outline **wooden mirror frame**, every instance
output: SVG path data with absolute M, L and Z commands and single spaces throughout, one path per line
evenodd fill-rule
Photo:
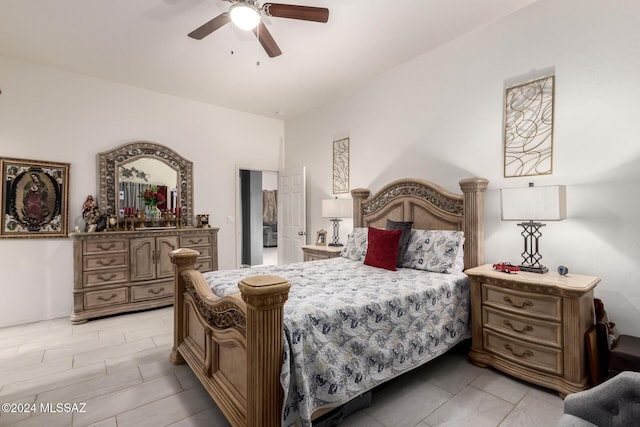
M 98 206 L 101 210 L 109 215 L 118 215 L 116 208 L 118 200 L 118 166 L 140 158 L 147 158 L 159 160 L 177 170 L 178 180 L 176 184 L 178 191 L 177 197 L 178 205 L 186 210 L 184 217 L 187 225 L 193 225 L 193 163 L 169 148 L 160 144 L 144 141 L 138 141 L 122 145 L 112 150 L 99 153 L 97 157 Z

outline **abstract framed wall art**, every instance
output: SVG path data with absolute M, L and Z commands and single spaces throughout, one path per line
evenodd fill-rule
M 337 140 L 333 142 L 333 194 L 348 193 L 349 191 L 349 138 L 342 138 L 344 139 Z
M 504 170 L 504 177 L 519 177 L 524 176 L 547 175 L 552 173 L 553 130 L 554 120 L 554 91 L 555 81 L 554 76 L 548 76 L 507 88 L 505 93 Z
M 67 237 L 68 231 L 68 192 L 70 164 L 9 158 L 0 158 L 0 169 L 3 175 L 4 181 L 1 191 L 2 215 L 0 222 L 0 238 L 52 238 Z

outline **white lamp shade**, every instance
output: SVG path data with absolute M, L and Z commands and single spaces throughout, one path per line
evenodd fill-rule
M 513 220 L 554 221 L 566 219 L 566 188 L 563 184 L 556 186 L 548 186 L 501 189 L 501 202 L 502 220 Z
M 352 200 L 343 198 L 339 199 L 335 198 L 333 199 L 328 199 L 322 200 L 322 217 L 329 218 L 344 218 L 352 216 Z

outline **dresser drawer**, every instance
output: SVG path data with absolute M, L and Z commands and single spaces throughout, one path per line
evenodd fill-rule
M 83 242 L 83 254 L 102 254 L 107 252 L 116 251 L 128 251 L 128 240 L 122 239 L 103 239 L 98 240 L 87 240 Z
M 483 332 L 484 349 L 488 352 L 517 363 L 517 364 L 529 367 L 539 371 L 543 371 L 559 375 L 563 374 L 563 354 L 560 349 L 542 346 L 497 334 L 485 328 Z
M 198 258 L 207 258 L 211 257 L 211 248 L 210 246 L 207 246 L 203 247 L 196 247 L 192 248 L 200 253 L 200 257 Z
M 128 254 L 123 252 L 124 253 L 110 253 L 99 255 L 88 255 L 83 258 L 83 271 L 106 269 L 104 268 L 122 267 L 126 267 L 129 259 Z
M 561 321 L 562 317 L 562 297 L 554 295 L 535 294 L 527 292 L 522 292 L 502 287 L 486 284 L 482 284 L 482 298 L 485 305 L 504 310 L 509 312 L 526 316 L 534 316 L 550 320 Z
M 148 285 L 138 286 L 133 286 L 131 289 L 131 300 L 134 302 L 144 300 L 154 299 L 159 298 L 171 296 L 173 295 L 173 289 L 174 285 L 173 281 L 166 282 Z
M 211 259 L 202 259 L 198 258 L 196 261 L 195 265 L 195 269 L 201 272 L 206 272 L 211 271 L 213 270 L 212 261 Z
M 123 304 L 128 302 L 127 295 L 128 288 L 117 288 L 113 289 L 87 292 L 84 295 L 84 308 L 87 309 L 105 306 L 111 306 L 119 304 Z
M 206 245 L 211 246 L 211 236 L 208 234 L 197 234 L 195 235 L 180 236 L 180 246 L 183 247 L 206 246 Z
M 483 309 L 483 323 L 484 327 L 492 329 L 499 333 L 511 336 L 520 339 L 534 342 L 540 344 L 561 348 L 562 344 L 562 329 L 560 324 L 552 322 L 535 319 L 531 317 L 522 317 L 485 306 Z
M 115 269 L 91 271 L 83 273 L 83 287 L 99 286 L 123 283 L 128 281 L 128 270 L 124 267 L 119 269 Z

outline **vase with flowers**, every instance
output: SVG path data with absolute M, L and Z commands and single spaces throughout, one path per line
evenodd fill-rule
M 159 192 L 157 186 L 152 186 L 142 192 L 140 196 L 142 199 L 147 211 L 147 218 L 155 222 L 160 220 L 161 215 L 159 210 L 158 205 L 164 202 L 165 198 L 163 194 Z

